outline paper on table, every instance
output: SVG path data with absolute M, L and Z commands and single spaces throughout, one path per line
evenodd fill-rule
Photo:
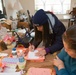
M 34 50 L 33 52 L 31 51 L 29 51 L 28 55 L 28 59 L 38 59 L 39 57 L 34 54 L 38 52 L 38 50 Z
M 19 72 L 15 72 L 11 73 L 0 73 L 0 75 L 21 75 L 21 73 Z
M 52 69 L 46 68 L 35 68 L 33 67 L 29 69 L 27 73 L 29 75 L 51 75 L 52 71 Z
M 7 56 L 9 54 L 5 53 L 0 53 L 0 57 L 3 56 Z
M 7 67 L 6 66 L 3 72 L 4 73 L 9 73 L 16 72 L 16 71 L 15 67 L 14 69 Z

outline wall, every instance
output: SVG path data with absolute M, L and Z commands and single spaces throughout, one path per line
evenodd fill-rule
M 14 8 L 13 7 L 16 0 L 4 0 L 6 10 L 7 16 L 8 19 L 10 16 L 15 16 L 13 15 L 14 13 Z
M 17 4 L 15 8 L 14 5 L 16 1 L 20 2 L 20 3 L 24 11 L 25 11 L 26 14 L 28 9 L 30 11 L 30 13 L 32 15 L 34 14 L 34 10 L 35 8 L 34 8 L 34 0 L 4 0 L 4 3 L 5 3 L 5 8 L 6 8 L 7 17 L 9 19 L 10 16 L 13 16 L 15 19 L 17 16 L 16 16 L 16 12 L 19 10 L 19 7 L 21 6 L 16 3 Z M 18 8 L 18 10 L 16 10 Z M 16 7 L 18 7 L 16 8 Z
M 16 13 L 17 11 L 22 9 L 22 7 L 20 5 L 18 0 L 4 0 L 6 9 L 7 16 L 8 20 L 11 15 L 13 18 L 17 18 Z
M 28 9 L 29 10 L 31 15 L 33 15 L 35 11 L 35 5 L 34 0 L 19 0 L 22 6 L 26 13 Z

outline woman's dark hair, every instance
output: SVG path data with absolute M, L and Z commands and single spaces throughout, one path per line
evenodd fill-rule
M 62 35 L 63 39 L 68 45 L 70 49 L 76 50 L 76 25 L 73 25 L 69 27 L 63 35 L 63 37 Z
M 43 44 L 45 47 L 48 46 L 49 42 L 49 25 L 48 21 L 44 24 L 43 25 L 43 31 L 42 32 L 37 30 L 37 27 L 35 25 L 35 41 L 38 42 L 42 40 L 43 40 Z

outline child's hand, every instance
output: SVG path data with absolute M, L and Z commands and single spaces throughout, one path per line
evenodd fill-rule
M 34 51 L 35 47 L 34 45 L 29 44 L 29 51 Z
M 56 59 L 54 59 L 54 64 L 57 68 L 58 67 L 59 70 L 63 68 L 64 68 L 64 64 L 62 60 L 60 60 L 56 55 Z
M 46 50 L 43 48 L 39 48 L 39 51 L 37 48 L 38 52 L 37 51 L 36 56 L 42 57 L 46 54 Z

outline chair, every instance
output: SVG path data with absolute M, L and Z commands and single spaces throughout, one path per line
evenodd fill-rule
M 22 27 L 26 28 L 29 28 L 29 26 L 28 22 L 18 22 L 17 28 L 24 28 Z
M 69 26 L 76 24 L 76 8 L 72 8 L 74 9 L 69 13 L 70 15 L 71 13 L 72 17 L 69 21 L 68 27 Z
M 33 29 L 33 25 L 32 18 L 30 15 L 30 13 L 28 9 L 27 11 L 28 17 L 28 21 L 30 29 L 30 30 Z
M 5 24 L 7 23 L 2 23 L 2 26 L 7 28 L 7 29 L 11 30 L 11 25 Z

